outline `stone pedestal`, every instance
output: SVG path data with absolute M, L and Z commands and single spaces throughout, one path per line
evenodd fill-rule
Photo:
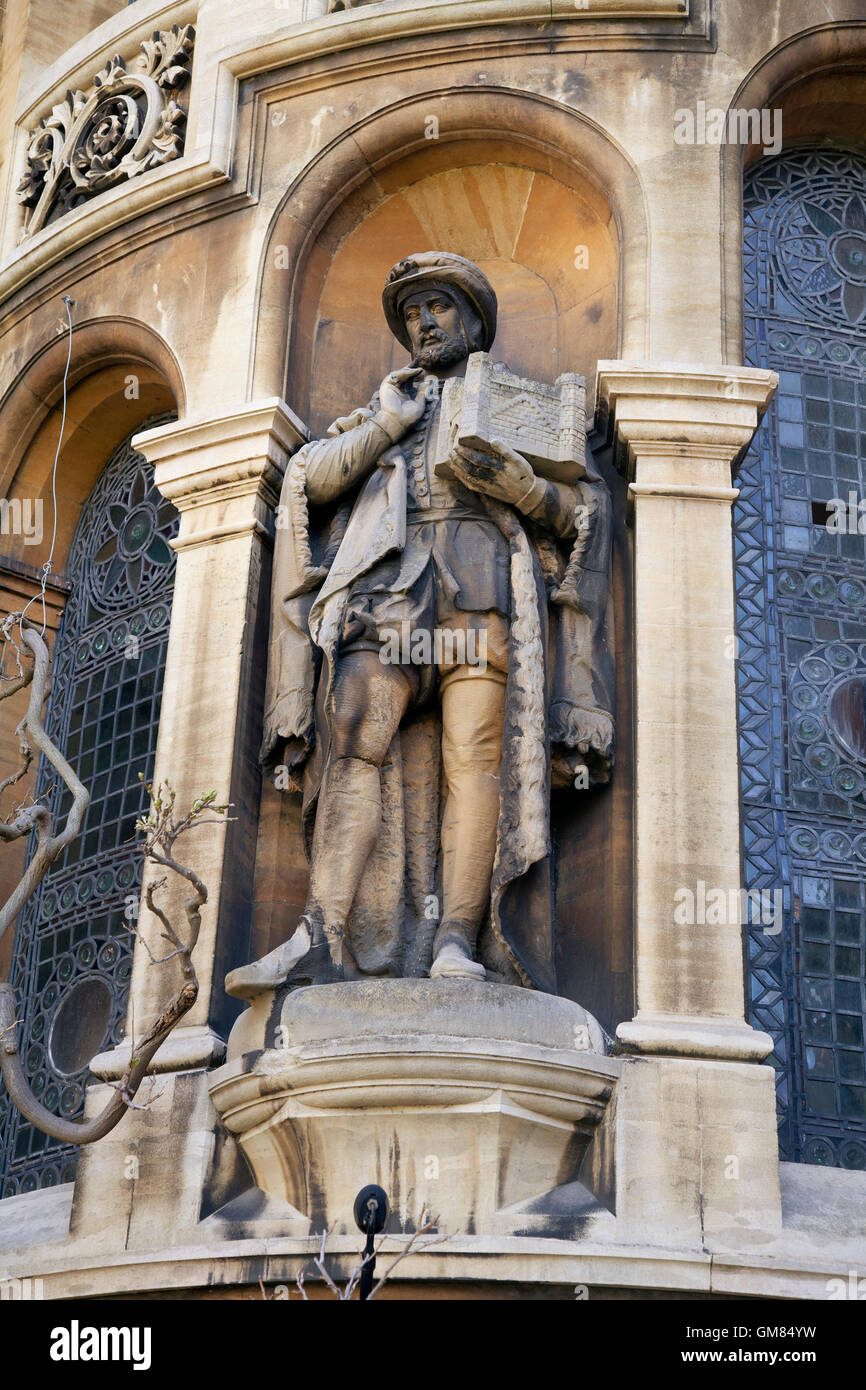
M 356 1194 L 366 1183 L 378 1183 L 388 1192 L 392 1211 L 390 1230 L 412 1231 L 426 1211 L 447 1233 L 489 1232 L 502 1227 L 502 1215 L 576 1179 L 590 1140 L 611 1099 L 621 1064 L 604 1054 L 604 1035 L 593 1017 L 571 1001 L 520 989 L 474 982 L 403 979 L 361 981 L 264 995 L 238 1020 L 229 1039 L 227 1063 L 210 1075 L 210 1094 L 224 1125 L 237 1139 L 258 1187 L 311 1221 L 313 1229 L 353 1230 L 352 1208 Z

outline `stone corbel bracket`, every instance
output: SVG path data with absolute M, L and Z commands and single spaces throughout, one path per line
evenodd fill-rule
M 183 153 L 186 112 L 176 98 L 189 80 L 195 35 L 193 25 L 173 25 L 169 30 L 158 30 L 141 44 L 134 68 L 116 53 L 95 76 L 89 90 L 71 90 L 35 127 L 29 135 L 26 171 L 17 189 L 17 199 L 31 210 L 21 237 L 31 236 L 49 220 L 109 187 L 176 158 Z

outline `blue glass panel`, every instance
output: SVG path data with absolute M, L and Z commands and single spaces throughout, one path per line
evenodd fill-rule
M 783 889 L 791 903 L 783 933 L 774 937 L 747 929 L 750 1021 L 773 1036 L 782 1157 L 854 1168 L 866 1168 L 866 1122 L 862 1066 L 866 909 L 866 741 L 859 738 L 866 674 L 866 537 L 858 527 L 858 505 L 866 491 L 866 161 L 854 152 L 801 149 L 757 163 L 747 175 L 744 193 L 744 259 L 747 363 L 779 371 L 780 388 L 739 474 L 735 521 L 735 551 L 740 662 L 738 666 L 744 863 L 747 889 Z

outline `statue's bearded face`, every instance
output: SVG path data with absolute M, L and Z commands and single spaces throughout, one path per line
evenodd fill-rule
M 402 311 L 415 362 L 429 371 L 441 370 L 460 362 L 468 356 L 469 351 L 458 306 L 451 297 L 440 290 L 434 288 L 409 295 L 402 304 Z

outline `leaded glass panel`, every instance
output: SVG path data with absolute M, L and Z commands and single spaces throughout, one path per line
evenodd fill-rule
M 145 808 L 146 797 L 139 775 L 152 776 L 176 556 L 168 543 L 177 531 L 177 512 L 155 490 L 151 466 L 125 441 L 113 454 L 86 503 L 71 547 L 67 572 L 72 588 L 57 640 L 46 728 L 92 794 L 81 834 L 55 864 L 18 923 L 11 977 L 23 1009 L 24 1062 L 34 1090 L 48 1109 L 72 1118 L 82 1113 L 89 1058 L 123 1037 L 133 940 L 126 923 L 138 900 L 143 858 L 135 843 L 135 821 Z M 17 1116 L 3 1090 L 0 1097 L 0 1196 L 71 1180 L 76 1150 L 49 1139 Z M 72 794 L 41 769 L 37 791 L 46 792 L 55 817 L 66 817 Z
M 752 1023 L 774 1036 L 782 1157 L 853 1168 L 866 1168 L 866 1080 L 863 1061 L 866 850 L 866 536 L 848 525 L 828 529 L 827 520 L 866 494 L 866 163 L 857 153 L 804 148 L 760 161 L 747 176 L 744 196 L 746 362 L 779 371 L 779 391 L 737 479 L 741 494 L 734 508 L 739 648 L 740 755 L 745 879 L 747 889 L 783 889 L 784 931 L 774 936 L 756 926 L 747 931 L 749 1013 Z

